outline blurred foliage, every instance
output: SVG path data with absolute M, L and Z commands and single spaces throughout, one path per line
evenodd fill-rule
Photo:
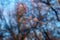
M 58 0 L 0 0 L 0 40 L 60 40 L 60 11 L 59 13 L 60 9 L 60 1 Z

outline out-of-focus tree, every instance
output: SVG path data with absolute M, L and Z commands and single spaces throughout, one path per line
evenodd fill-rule
M 43 1 L 43 0 L 31 0 L 31 6 L 32 6 L 32 9 L 30 11 L 26 4 L 23 3 L 18 3 L 16 4 L 16 10 L 15 11 L 16 13 L 14 15 L 16 17 L 16 19 L 13 18 L 10 18 L 9 23 L 10 23 L 10 26 L 9 26 L 5 23 L 6 25 L 3 25 L 6 26 L 6 29 L 5 30 L 8 30 L 6 32 L 8 31 L 10 35 L 9 36 L 10 36 L 10 38 L 6 37 L 3 38 L 3 36 L 5 36 L 5 35 L 3 35 L 2 33 L 0 33 L 0 37 L 1 39 L 0 40 L 55 40 L 54 36 L 56 36 L 57 33 L 59 33 L 59 32 L 57 32 L 58 28 L 56 28 L 56 24 L 55 24 L 57 20 L 58 22 L 60 21 L 58 16 L 58 13 L 57 10 L 54 8 L 54 6 L 51 4 L 51 0 L 45 0 Z M 14 20 L 16 20 L 16 23 L 17 25 L 13 25 L 15 22 L 13 23 Z M 28 14 L 28 18 L 25 17 L 26 16 L 25 13 Z M 18 30 L 18 32 L 14 32 L 15 31 L 15 29 L 17 29 Z M 9 14 L 9 17 L 12 16 Z M 58 39 L 56 38 L 56 40 Z M 3 22 L 2 25 L 4 22 Z M 53 33 L 56 33 L 56 34 Z M 29 15 L 29 14 L 31 14 Z M 28 8 L 28 9 L 27 8 Z M 27 11 L 28 10 L 28 11 Z M 3 20 L 2 20 L 3 21 Z M 13 21 L 12 21 L 13 20 Z M 12 23 L 11 22 L 12 22 Z M 0 23 L 1 24 L 1 23 Z M 59 25 L 58 25 L 59 26 Z M 2 26 L 3 27 L 3 26 Z M 16 27 L 16 28 L 15 28 Z M 1 29 L 0 29 L 1 30 Z M 16 33 L 17 33 L 17 34 Z M 2 34 L 2 35 L 1 34 Z M 7 35 L 6 36 L 7 36 Z

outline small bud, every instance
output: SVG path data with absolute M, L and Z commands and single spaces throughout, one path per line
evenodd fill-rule
M 36 18 L 34 18 L 33 21 L 36 22 L 39 20 Z

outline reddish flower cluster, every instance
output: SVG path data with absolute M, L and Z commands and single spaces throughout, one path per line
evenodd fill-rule
M 16 7 L 17 14 L 20 15 L 21 15 L 26 12 L 26 8 L 27 8 L 25 4 L 21 3 L 18 3 Z

